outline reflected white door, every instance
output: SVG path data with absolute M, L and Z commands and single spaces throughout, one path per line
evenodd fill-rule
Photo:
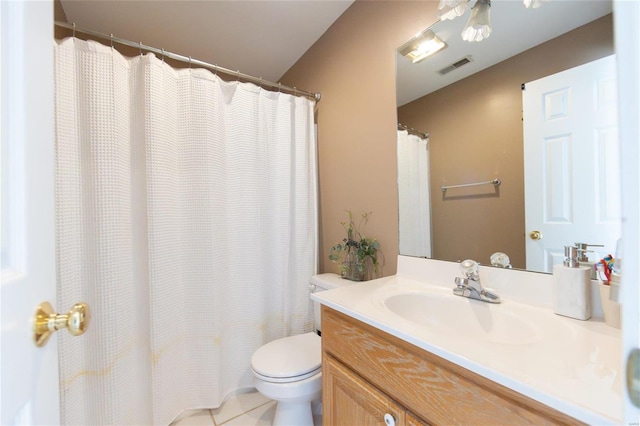
M 55 259 L 53 83 L 53 52 L 52 43 L 53 3 L 49 1 L 0 1 L 0 52 L 2 163 L 2 220 L 1 334 L 0 339 L 1 424 L 59 424 L 59 398 L 57 336 L 53 336 L 45 347 L 38 348 L 34 345 L 31 321 L 38 304 L 46 300 L 55 306 L 56 292 Z
M 551 272 L 554 264 L 562 262 L 564 255 L 564 246 L 579 243 L 604 245 L 604 249 L 597 246 L 589 256 L 595 262 L 607 254 L 615 254 L 616 242 L 620 235 L 621 206 L 619 168 L 619 146 L 617 120 L 617 85 L 615 55 L 528 83 L 523 93 L 526 253 L 527 269 Z

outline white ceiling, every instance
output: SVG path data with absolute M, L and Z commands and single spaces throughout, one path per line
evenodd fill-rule
M 410 59 L 397 54 L 397 99 L 400 106 L 517 54 L 612 12 L 612 2 L 608 0 L 554 0 L 546 2 L 538 9 L 526 9 L 521 0 L 492 0 L 491 15 L 492 32 L 489 38 L 478 43 L 463 42 L 460 34 L 471 12 L 467 11 L 464 15 L 453 20 L 439 22 L 431 28 L 440 38 L 448 44 L 447 48 L 416 64 L 412 64 Z M 436 72 L 468 55 L 472 56 L 472 62 L 443 76 Z
M 351 4 L 353 0 L 240 1 L 186 0 L 159 1 L 149 0 L 60 0 L 68 22 L 80 27 L 142 43 L 154 47 L 207 62 L 275 82 L 301 57 Z

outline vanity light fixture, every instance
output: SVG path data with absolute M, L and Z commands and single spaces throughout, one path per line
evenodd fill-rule
M 402 55 L 411 59 L 413 63 L 419 62 L 441 50 L 447 46 L 445 42 L 438 38 L 434 32 L 430 30 L 427 30 L 419 34 L 399 49 L 399 51 Z
M 478 42 L 488 38 L 492 30 L 490 23 L 490 16 L 491 0 L 477 0 L 471 10 L 471 15 L 461 34 L 463 39 L 470 42 L 474 41 Z M 470 0 L 440 0 L 437 15 L 441 20 L 453 19 L 464 14 L 470 4 Z M 546 0 L 523 0 L 523 3 L 526 8 L 539 8 Z

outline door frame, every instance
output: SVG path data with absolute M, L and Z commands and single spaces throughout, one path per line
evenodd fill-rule
M 637 78 L 640 72 L 640 1 L 615 0 L 614 5 L 614 30 L 618 67 L 619 131 L 621 146 L 622 218 L 622 241 L 623 253 L 622 280 L 618 300 L 622 302 L 622 363 L 624 371 L 624 424 L 640 424 L 640 408 L 633 405 L 629 398 L 626 386 L 626 368 L 627 358 L 631 350 L 640 347 L 640 293 L 638 283 L 640 272 L 640 177 L 638 170 L 640 155 L 638 144 L 640 137 L 640 104 L 640 84 Z

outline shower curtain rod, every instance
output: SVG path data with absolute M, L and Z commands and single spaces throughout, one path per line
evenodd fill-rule
M 108 40 L 120 44 L 151 52 L 168 58 L 214 70 L 215 72 L 219 72 L 234 76 L 238 79 L 241 79 L 252 82 L 260 86 L 266 86 L 283 91 L 289 92 L 295 95 L 303 95 L 315 99 L 316 103 L 320 101 L 321 97 L 321 93 L 314 93 L 302 90 L 266 80 L 222 67 L 202 61 L 186 56 L 177 54 L 160 49 L 145 45 L 141 42 L 135 42 L 118 37 L 83 28 L 77 27 L 75 23 L 71 24 L 55 20 L 54 24 L 60 27 L 69 29 L 73 31 L 73 38 L 76 32 L 80 32 L 92 36 Z
M 425 139 L 429 138 L 429 133 L 418 130 L 407 126 L 400 123 L 397 124 L 398 128 L 399 128 L 403 129 L 409 132 L 414 132 L 419 134 L 417 135 L 422 135 Z

